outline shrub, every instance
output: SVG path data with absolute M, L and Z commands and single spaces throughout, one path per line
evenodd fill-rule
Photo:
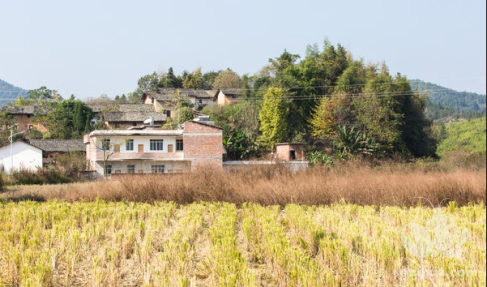
M 12 170 L 11 174 L 12 178 L 12 184 L 24 185 L 41 184 L 53 184 L 68 183 L 72 181 L 58 170 L 50 168 L 39 168 L 34 171 L 28 169 L 22 168 L 18 170 Z

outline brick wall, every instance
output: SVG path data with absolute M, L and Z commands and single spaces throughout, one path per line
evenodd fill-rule
M 276 149 L 276 158 L 280 160 L 286 161 L 290 161 L 290 151 L 294 151 L 295 155 L 295 159 L 293 160 L 300 160 L 298 161 L 304 160 L 304 153 L 303 144 L 283 143 L 279 144 L 277 144 Z
M 15 114 L 13 115 L 12 115 L 15 125 L 17 125 L 17 130 L 20 131 L 25 130 L 29 130 L 29 126 L 32 126 L 42 132 L 46 132 L 46 128 L 41 124 L 39 123 L 35 123 L 31 121 L 33 115 L 23 114 Z
M 192 163 L 192 171 L 203 165 L 219 168 L 222 168 L 222 155 L 223 151 L 222 136 L 222 129 L 195 122 L 186 122 L 185 125 L 183 134 L 184 150 L 184 159 L 190 159 Z

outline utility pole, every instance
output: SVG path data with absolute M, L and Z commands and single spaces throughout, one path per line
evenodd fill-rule
M 11 172 L 13 169 L 13 136 L 15 135 L 24 133 L 27 130 L 24 130 L 18 133 L 13 133 L 13 128 L 16 127 L 15 125 L 9 128 L 9 129 L 11 133 L 9 140 L 11 144 L 11 165 L 9 173 L 9 178 L 11 173 Z

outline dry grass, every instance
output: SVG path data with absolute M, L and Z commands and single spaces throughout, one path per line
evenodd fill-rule
M 21 186 L 11 187 L 2 197 L 14 200 L 23 200 L 27 199 L 40 201 L 56 199 L 70 201 L 92 201 L 97 198 L 109 201 L 132 201 L 139 202 L 170 201 L 180 204 L 187 204 L 195 202 L 226 202 L 240 205 L 246 202 L 252 202 L 265 205 L 285 205 L 290 203 L 312 205 L 327 205 L 343 201 L 351 204 L 366 205 L 401 206 L 416 206 L 418 202 L 417 196 L 427 198 L 436 206 L 445 198 L 456 201 L 459 206 L 486 201 L 486 170 L 461 169 L 448 171 L 431 170 L 420 165 L 413 167 L 402 164 L 389 164 L 373 167 L 360 162 L 354 162 L 331 168 L 313 168 L 302 172 L 292 173 L 281 165 L 260 167 L 236 173 L 227 174 L 222 171 L 210 169 L 201 169 L 197 172 L 189 174 L 169 176 L 158 175 L 128 176 L 120 181 L 100 181 L 96 182 L 43 186 Z

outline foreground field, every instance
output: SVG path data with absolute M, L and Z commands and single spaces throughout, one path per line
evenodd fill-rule
M 454 219 L 454 225 L 468 230 L 468 240 L 461 246 L 462 254 L 457 259 L 445 256 L 418 258 L 406 251 L 401 240 L 401 233 L 410 231 L 405 225 L 412 223 L 424 225 L 435 216 L 435 209 L 418 206 L 413 208 L 362 206 L 340 203 L 327 206 L 303 206 L 291 204 L 284 206 L 265 206 L 244 203 L 241 207 L 227 203 L 197 203 L 179 206 L 174 203 L 156 202 L 152 204 L 127 202 L 105 202 L 96 200 L 92 202 L 69 202 L 50 201 L 41 203 L 28 201 L 0 203 L 0 285 L 27 286 L 357 286 L 485 286 L 486 254 L 486 211 L 484 203 L 459 207 L 452 203 L 441 209 L 441 215 Z

